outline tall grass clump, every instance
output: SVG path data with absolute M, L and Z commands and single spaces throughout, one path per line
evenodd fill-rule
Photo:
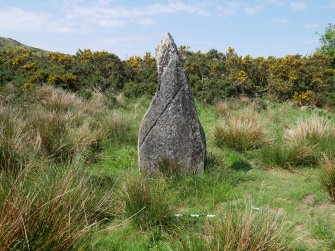
M 226 116 L 229 113 L 230 109 L 230 108 L 227 102 L 222 101 L 218 101 L 216 102 L 215 103 L 215 108 L 218 113 L 222 116 Z
M 235 116 L 229 116 L 225 118 L 222 122 L 220 126 L 216 126 L 213 131 L 214 139 L 216 144 L 220 147 L 226 146 L 237 151 L 242 151 L 254 149 L 258 148 L 266 142 L 266 135 L 264 131 L 263 126 L 257 113 L 252 112 L 250 113 L 246 113 Z
M 92 155 L 92 151 L 99 149 L 98 145 L 104 140 L 109 140 L 118 137 L 119 134 L 125 134 L 129 124 L 123 115 L 117 112 L 106 109 L 103 98 L 101 94 L 94 95 L 90 100 L 86 101 L 72 93 L 68 93 L 50 86 L 43 86 L 35 91 L 29 101 L 17 104 L 13 103 L 3 104 L 0 110 L 0 147 L 1 151 L 0 156 L 0 169 L 12 170 L 21 169 L 32 157 L 45 157 L 57 162 L 67 161 L 74 162 L 82 162 L 87 160 Z
M 34 151 L 37 142 L 33 135 L 34 133 L 29 127 L 26 122 L 25 116 L 19 109 L 1 104 L 0 113 L 0 172 L 4 171 L 13 175 L 17 174 L 27 165 L 34 159 L 35 155 Z
M 330 121 L 323 117 L 317 116 L 314 115 L 306 119 L 300 119 L 297 121 L 295 126 L 286 129 L 284 133 L 284 138 L 293 142 L 308 142 L 316 144 L 323 139 L 331 138 L 335 138 L 335 129 L 334 125 Z
M 25 170 L 18 178 L 14 179 L 1 172 L 0 176 L 0 250 L 69 250 L 82 243 L 89 237 L 90 231 L 95 225 L 101 221 L 111 208 L 111 202 L 107 203 L 108 197 L 96 197 L 97 188 L 90 185 L 88 177 L 83 170 L 72 166 L 70 167 L 45 167 L 38 170 Z
M 64 91 L 65 90 L 54 88 L 53 86 L 49 85 L 44 85 L 36 90 L 34 94 L 34 98 L 45 107 L 48 109 L 59 111 L 66 111 L 77 107 L 83 105 L 83 100 L 77 96 L 73 93 Z
M 277 215 L 266 212 L 253 211 L 251 207 L 244 209 L 236 209 L 228 210 L 224 217 L 217 221 L 212 221 L 208 222 L 208 226 L 202 234 L 187 238 L 182 238 L 178 243 L 178 250 L 183 250 L 192 251 L 196 250 L 231 251 L 229 250 L 246 251 L 273 250 L 275 251 L 282 250 L 294 250 L 293 243 L 290 239 L 291 228 L 286 226 L 282 223 Z
M 284 133 L 283 139 L 296 144 L 305 144 L 309 145 L 313 147 L 318 158 L 322 158 L 322 154 L 334 155 L 335 145 L 335 128 L 331 120 L 325 117 L 313 115 L 305 119 L 299 119 L 294 126 L 287 128 Z
M 323 188 L 328 194 L 333 204 L 334 202 L 335 204 L 335 161 L 334 157 L 331 157 L 324 155 L 322 160 L 320 161 L 321 173 L 320 181 Z
M 261 153 L 261 158 L 263 163 L 268 166 L 275 167 L 281 167 L 286 169 L 290 169 L 297 166 L 301 166 L 312 165 L 316 163 L 317 159 L 313 147 L 307 144 L 291 142 L 286 142 L 280 141 L 278 142 L 269 143 L 269 144 L 262 148 Z
M 93 130 L 90 126 L 90 118 L 82 117 L 78 118 L 76 113 L 68 113 L 64 114 L 51 111 L 42 110 L 40 111 L 33 111 L 30 119 L 31 125 L 36 131 L 38 146 L 38 150 L 43 154 L 59 162 L 67 160 L 71 161 L 80 158 L 85 158 L 86 154 L 90 149 L 90 146 L 94 145 L 97 140 L 98 132 L 97 130 Z
M 138 176 L 130 177 L 126 182 L 120 197 L 124 204 L 124 213 L 127 218 L 131 218 L 132 222 L 143 230 L 149 230 L 157 228 L 164 231 L 170 231 L 174 229 L 176 222 L 173 210 L 170 204 L 170 198 L 171 194 L 168 192 L 166 181 L 161 178 L 153 179 L 142 175 Z
M 50 86 L 44 86 L 27 94 L 23 100 L 18 99 L 1 105 L 0 112 L 0 250 L 69 250 L 75 248 L 89 237 L 91 228 L 101 221 L 112 216 L 114 208 L 109 197 L 111 191 L 103 191 L 94 185 L 88 174 L 80 166 L 86 164 L 90 156 L 94 155 L 98 144 L 105 140 L 114 139 L 118 134 L 118 129 L 122 128 L 121 133 L 128 125 L 121 115 L 107 110 L 101 95 L 93 96 L 91 100 L 86 101 L 72 93 L 68 93 Z
M 101 100 L 93 99 L 86 102 L 74 94 L 49 86 L 44 86 L 36 91 L 35 99 L 40 103 L 36 104 L 43 107 L 31 111 L 31 123 L 33 128 L 36 128 L 39 145 L 39 150 L 46 155 L 58 161 L 85 159 L 91 149 L 97 142 L 100 134 L 104 132 L 102 125 L 95 122 L 95 118 L 99 115 L 104 112 L 103 106 Z M 110 117 L 104 114 L 106 119 Z

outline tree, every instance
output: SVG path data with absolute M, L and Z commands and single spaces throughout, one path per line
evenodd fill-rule
M 326 53 L 331 56 L 335 56 L 335 25 L 330 23 L 329 23 L 325 30 L 324 34 L 320 35 L 321 48 L 319 50 Z

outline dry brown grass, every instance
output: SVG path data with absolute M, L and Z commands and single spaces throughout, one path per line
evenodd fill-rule
M 30 124 L 36 131 L 38 142 L 38 150 L 50 158 L 57 159 L 58 161 L 67 160 L 73 160 L 78 158 L 85 157 L 85 153 L 89 150 L 90 146 L 94 144 L 98 139 L 99 131 L 92 128 L 91 125 L 91 118 L 79 115 L 75 113 L 61 113 L 53 111 L 34 111 L 31 116 Z
M 3 104 L 0 110 L 0 150 L 0 169 L 13 170 L 21 170 L 26 163 L 33 157 L 42 155 L 49 158 L 59 161 L 69 160 L 78 162 L 84 160 L 88 157 L 93 146 L 105 139 L 112 139 L 119 131 L 122 132 L 128 128 L 128 124 L 123 115 L 117 112 L 106 109 L 104 102 L 104 97 L 99 93 L 95 93 L 89 101 L 84 100 L 74 94 L 68 93 L 50 86 L 46 86 L 36 90 L 33 103 L 24 104 L 21 108 L 11 104 Z
M 262 123 L 260 122 L 260 118 L 258 114 L 254 112 L 246 112 L 239 115 L 233 116 L 229 116 L 225 118 L 220 126 L 215 127 L 213 132 L 215 141 L 217 145 L 221 147 L 226 146 L 235 150 L 240 151 L 255 149 L 259 147 L 266 142 L 266 135 Z
M 223 101 L 218 101 L 216 102 L 215 103 L 215 108 L 218 113 L 222 116 L 225 116 L 229 113 L 230 109 L 230 108 L 227 102 Z
M 1 103 L 0 114 L 0 172 L 5 171 L 14 175 L 21 171 L 29 162 L 33 160 L 35 155 L 34 151 L 37 142 L 34 133 L 34 131 L 30 129 L 26 121 L 26 119 L 22 111 L 14 107 L 7 106 Z
M 49 109 L 60 110 L 65 110 L 77 107 L 79 106 L 83 103 L 81 99 L 73 93 L 67 92 L 61 89 L 57 89 L 52 86 L 48 85 L 44 85 L 36 90 L 35 92 L 35 96 L 36 100 L 42 104 L 44 106 Z
M 46 85 L 36 90 L 30 100 L 22 100 L 20 104 L 7 102 L 1 106 L 0 111 L 0 250 L 70 250 L 81 241 L 83 237 L 87 237 L 92 226 L 106 215 L 111 206 L 111 202 L 94 187 L 83 169 L 76 167 L 82 164 L 98 149 L 96 145 L 106 139 L 113 139 L 121 132 L 127 129 L 128 123 L 120 113 L 106 109 L 104 97 L 98 93 L 87 101 L 75 95 Z M 64 160 L 71 165 L 64 167 Z
M 335 129 L 333 125 L 330 121 L 323 117 L 317 116 L 314 115 L 306 119 L 299 119 L 294 127 L 291 127 L 285 130 L 284 134 L 284 138 L 291 141 L 296 142 L 312 141 L 315 142 L 323 138 L 334 137 L 335 135 Z
M 88 235 L 91 228 L 109 208 L 111 203 L 98 193 L 83 170 L 72 164 L 82 164 L 92 152 L 92 147 L 107 136 L 113 138 L 118 132 L 118 128 L 126 128 L 125 121 L 122 115 L 105 109 L 103 98 L 100 94 L 94 95 L 91 100 L 85 101 L 74 94 L 67 93 L 49 86 L 46 86 L 36 90 L 35 94 L 30 101 L 22 104 L 8 103 L 2 105 L 0 111 L 0 250 L 68 250 L 74 247 L 84 237 Z M 71 167 L 58 166 L 54 168 L 52 162 L 61 163 L 65 161 L 71 163 Z

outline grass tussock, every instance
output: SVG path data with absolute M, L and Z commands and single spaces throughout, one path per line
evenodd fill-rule
M 226 116 L 229 113 L 230 109 L 230 108 L 227 102 L 221 101 L 217 101 L 215 104 L 215 108 L 218 113 L 222 116 Z
M 235 116 L 230 116 L 225 118 L 222 122 L 220 126 L 215 127 L 213 132 L 215 143 L 220 147 L 226 146 L 237 151 L 242 151 L 255 149 L 259 147 L 266 142 L 266 135 L 258 114 L 254 112 L 245 113 Z
M 36 100 L 48 109 L 59 111 L 64 111 L 75 108 L 83 104 L 83 101 L 77 96 L 73 93 L 67 92 L 61 89 L 57 89 L 50 85 L 44 85 L 36 90 L 34 95 Z
M 305 142 L 310 141 L 308 142 L 316 143 L 320 140 L 332 137 L 335 137 L 335 129 L 333 125 L 329 120 L 324 117 L 316 116 L 312 116 L 306 119 L 299 119 L 295 126 L 287 128 L 284 133 L 284 138 L 293 142 Z
M 201 235 L 181 239 L 179 245 L 179 250 L 185 250 L 190 251 L 199 250 L 221 250 L 228 251 L 232 250 L 245 251 L 272 250 L 294 250 L 292 243 L 290 240 L 290 228 L 287 227 L 282 223 L 277 215 L 266 212 L 262 212 L 254 211 L 250 206 L 245 209 L 233 209 L 227 212 L 225 216 L 221 220 L 208 222 L 208 226 Z
M 87 176 L 82 170 L 73 167 L 69 168 L 58 168 L 46 167 L 37 171 L 31 170 L 21 173 L 20 177 L 14 179 L 2 173 L 0 177 L 0 250 L 68 250 L 73 248 L 84 240 L 84 238 L 89 236 L 91 228 L 101 220 L 110 208 L 111 202 L 106 203 L 109 198 L 96 196 L 96 187 L 91 186 Z
M 0 140 L 0 170 L 21 170 L 33 157 L 42 156 L 52 159 L 58 162 L 66 161 L 75 162 L 87 160 L 90 156 L 92 151 L 102 140 L 111 139 L 119 134 L 124 134 L 129 126 L 126 119 L 119 113 L 105 109 L 102 95 L 93 95 L 92 99 L 85 103 L 81 98 L 49 86 L 46 86 L 36 90 L 36 97 L 34 96 L 35 101 L 21 106 L 17 106 L 10 104 L 3 104 L 0 113 L 0 129 L 1 133 Z
M 333 204 L 334 202 L 335 204 L 335 161 L 334 157 L 331 157 L 324 155 L 322 160 L 320 161 L 321 173 L 320 181 L 323 188 L 328 194 Z
M 0 110 L 0 250 L 67 250 L 72 249 L 88 237 L 92 227 L 105 218 L 110 218 L 114 209 L 111 200 L 105 198 L 111 194 L 111 190 L 101 192 L 99 186 L 94 186 L 88 174 L 81 168 L 77 167 L 87 163 L 94 154 L 100 149 L 99 145 L 104 140 L 113 140 L 121 134 L 125 134 L 128 127 L 127 121 L 121 114 L 114 111 L 105 109 L 104 98 L 101 94 L 93 95 L 91 99 L 86 101 L 74 94 L 48 86 L 44 86 L 36 90 L 23 100 L 3 103 Z M 65 163 L 69 166 L 64 167 Z
M 288 125 L 282 132 L 278 134 L 278 138 L 271 143 L 267 144 L 261 151 L 261 160 L 267 165 L 272 167 L 277 166 L 290 169 L 297 166 L 309 166 L 316 165 L 318 161 L 323 154 L 332 154 L 335 147 L 334 143 L 335 129 L 329 118 L 313 115 L 303 119 L 300 117 L 294 125 Z
M 33 160 L 35 156 L 34 149 L 36 149 L 37 144 L 37 140 L 34 134 L 34 131 L 29 128 L 29 126 L 25 120 L 25 115 L 16 108 L 9 107 L 2 104 L 0 110 L 0 172 L 4 171 L 13 175 L 17 174 L 27 165 Z
M 261 158 L 264 164 L 268 166 L 275 167 L 280 167 L 288 169 L 292 169 L 293 167 L 300 166 L 312 165 L 317 162 L 317 158 L 313 147 L 307 144 L 300 143 L 282 142 L 273 142 L 273 144 L 269 144 L 261 150 Z
M 121 201 L 123 201 L 124 213 L 127 218 L 131 218 L 132 222 L 143 230 L 150 230 L 156 228 L 167 232 L 173 230 L 177 221 L 174 216 L 174 212 L 169 201 L 170 192 L 168 191 L 166 181 L 162 178 L 152 179 L 142 175 L 140 176 L 136 176 L 130 177 L 124 185 L 124 187 L 120 197 Z

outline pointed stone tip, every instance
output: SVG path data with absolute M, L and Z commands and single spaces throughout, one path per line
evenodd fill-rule
M 164 47 L 168 45 L 169 44 L 173 45 L 173 47 L 176 47 L 176 45 L 173 38 L 169 32 L 166 32 L 163 36 L 163 37 L 159 45 L 159 47 Z
M 173 43 L 174 45 L 174 41 L 170 33 L 168 32 L 166 32 L 163 36 L 162 42 L 164 42 Z
M 156 58 L 157 62 L 159 62 L 161 57 L 163 54 L 165 49 L 169 47 L 175 48 L 172 50 L 175 52 L 177 51 L 177 47 L 170 33 L 168 32 L 166 32 L 163 36 L 163 37 L 159 45 L 157 46 L 156 51 Z

